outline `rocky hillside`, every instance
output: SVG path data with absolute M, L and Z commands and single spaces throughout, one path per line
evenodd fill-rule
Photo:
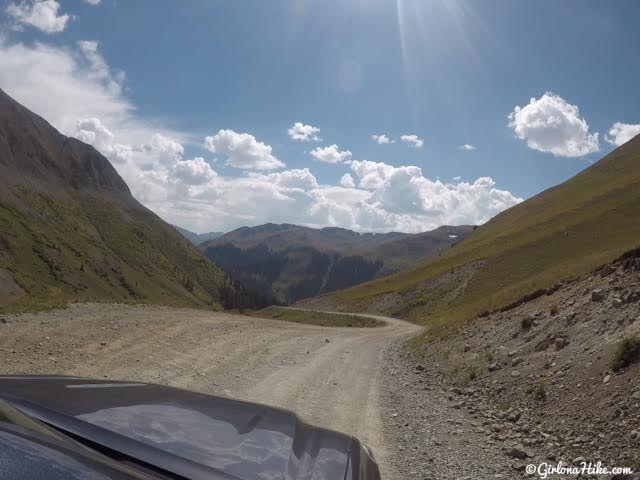
M 247 288 L 266 293 L 276 303 L 286 303 L 351 286 L 385 275 L 409 268 L 417 262 L 433 257 L 466 237 L 474 228 L 469 226 L 451 227 L 442 227 L 433 231 L 413 235 L 394 232 L 383 234 L 359 233 L 339 228 L 316 229 L 286 224 L 280 225 L 266 224 L 258 227 L 243 227 L 200 245 L 204 254 Z
M 234 287 L 226 274 L 206 259 L 169 225 L 136 201 L 131 195 L 127 186 L 109 162 L 91 146 L 62 135 L 43 119 L 24 108 L 0 90 L 0 309 L 13 310 L 41 308 L 71 301 L 145 302 L 190 305 L 231 305 L 241 299 L 241 292 Z
M 397 405 L 405 405 L 407 410 L 400 413 L 398 421 L 413 418 L 411 431 L 396 440 L 400 445 L 400 462 L 408 470 L 420 470 L 419 459 L 410 452 L 414 445 L 421 445 L 419 422 L 424 405 L 430 405 L 430 396 L 444 388 L 451 406 L 469 414 L 475 426 L 472 430 L 483 435 L 488 449 L 499 448 L 514 472 L 503 478 L 519 478 L 526 464 L 557 463 L 579 466 L 580 462 L 601 462 L 605 466 L 631 467 L 636 472 L 640 471 L 640 250 L 634 250 L 594 272 L 562 285 L 556 290 L 503 311 L 476 318 L 452 334 L 426 345 L 414 344 L 414 354 L 404 358 L 409 367 L 398 381 L 421 387 L 398 391 Z
M 530 199 L 498 215 L 475 231 L 466 240 L 416 269 L 359 286 L 320 299 L 313 303 L 319 307 L 359 311 L 366 310 L 391 314 L 429 325 L 428 336 L 435 337 L 483 312 L 499 309 L 537 291 L 552 288 L 559 283 L 597 268 L 640 244 L 640 135 L 605 157 L 573 178 Z

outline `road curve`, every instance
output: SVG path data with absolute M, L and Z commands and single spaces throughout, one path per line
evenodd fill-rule
M 387 451 L 382 433 L 380 395 L 382 353 L 387 346 L 420 332 L 420 327 L 398 319 L 362 314 L 385 322 L 386 326 L 371 328 L 347 328 L 323 327 L 198 310 L 175 309 L 164 307 L 84 304 L 57 311 L 6 317 L 7 323 L 0 323 L 0 362 L 2 373 L 41 374 L 50 373 L 159 383 L 286 408 L 295 411 L 304 421 L 357 436 L 372 448 L 381 464 L 385 478 L 395 478 L 388 466 Z
M 314 328 L 313 335 L 326 336 L 330 343 L 301 362 L 275 370 L 245 392 L 246 398 L 288 408 L 294 411 L 312 423 L 352 434 L 358 437 L 372 448 L 381 464 L 386 478 L 393 478 L 386 463 L 387 451 L 382 432 L 379 384 L 382 380 L 380 375 L 381 355 L 385 347 L 404 338 L 418 334 L 422 328 L 400 319 L 369 314 L 354 314 L 361 317 L 377 319 L 385 322 L 386 326 L 371 328 Z M 340 312 L 323 311 L 323 313 L 336 313 Z

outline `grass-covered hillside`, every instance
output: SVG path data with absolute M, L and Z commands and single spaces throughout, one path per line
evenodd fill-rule
M 234 305 L 241 295 L 222 271 L 205 258 L 173 228 L 136 201 L 109 162 L 92 147 L 62 135 L 41 118 L 26 109 L 0 91 L 0 310 L 7 311 L 44 308 L 75 301 L 143 302 L 185 305 L 208 305 L 218 308 L 225 304 Z
M 640 135 L 570 180 L 504 212 L 476 230 L 464 241 L 416 269 L 388 277 L 320 298 L 316 303 L 323 306 L 357 311 L 361 310 L 376 311 L 399 316 L 430 326 L 427 335 L 435 336 L 483 312 L 501 308 L 541 289 L 545 289 L 611 261 L 624 252 L 640 245 Z

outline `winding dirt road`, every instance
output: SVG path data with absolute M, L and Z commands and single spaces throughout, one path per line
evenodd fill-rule
M 379 389 L 382 355 L 385 348 L 420 331 L 419 327 L 400 320 L 371 316 L 386 321 L 387 326 L 374 328 L 340 328 L 322 327 L 196 310 L 146 306 L 83 304 L 51 312 L 4 317 L 0 321 L 0 370 L 4 373 L 50 373 L 159 383 L 283 407 L 297 412 L 301 418 L 314 424 L 355 435 L 373 448 L 386 478 L 395 478 L 389 468 L 383 435 Z

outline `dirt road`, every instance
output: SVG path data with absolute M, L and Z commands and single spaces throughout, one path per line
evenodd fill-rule
M 388 452 L 383 440 L 379 389 L 382 353 L 386 347 L 419 331 L 419 327 L 396 319 L 385 319 L 388 326 L 373 328 L 328 328 L 195 310 L 145 306 L 85 304 L 46 313 L 5 316 L 0 321 L 0 370 L 4 373 L 50 373 L 159 383 L 283 407 L 297 412 L 305 421 L 355 435 L 371 446 L 379 460 L 386 478 L 394 478 L 386 460 Z

